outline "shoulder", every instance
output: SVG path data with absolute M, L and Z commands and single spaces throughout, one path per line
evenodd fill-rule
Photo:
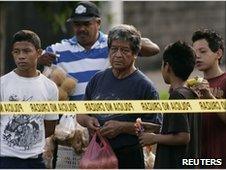
M 10 72 L 0 77 L 0 80 L 1 84 L 9 80 L 10 78 L 11 80 L 14 76 L 13 71 Z
M 155 88 L 155 85 L 152 80 L 148 77 L 142 72 L 139 70 L 138 69 L 135 75 L 135 77 L 140 83 L 145 84 L 154 88 Z
M 62 42 L 58 42 L 47 47 L 46 50 L 49 51 L 58 51 L 58 52 L 67 50 L 71 48 L 72 46 L 77 44 L 77 40 L 76 37 L 72 37 L 69 39 L 64 39 L 60 41 Z
M 107 53 L 108 49 L 107 51 L 108 48 L 107 43 L 107 35 L 103 33 L 100 31 L 99 32 L 99 37 L 97 41 L 99 43 L 95 43 L 94 48 L 99 49 L 105 49 Z
M 189 88 L 185 87 L 180 87 L 176 89 L 171 92 L 170 93 L 170 98 L 168 99 L 193 99 L 197 98 L 196 94 Z
M 107 78 L 110 74 L 111 73 L 111 69 L 109 68 L 107 68 L 107 69 L 99 71 L 96 73 L 95 74 L 92 79 L 97 79 L 95 80 L 102 78 L 103 77 Z
M 226 72 L 224 72 L 222 76 L 224 78 L 222 78 L 226 84 Z
M 107 42 L 108 36 L 109 35 L 102 33 L 104 32 L 99 31 L 100 36 L 99 37 L 99 41 L 102 42 Z
M 57 90 L 57 85 L 51 80 L 42 74 L 40 74 L 41 81 L 43 82 L 46 87 L 46 88 L 54 90 Z

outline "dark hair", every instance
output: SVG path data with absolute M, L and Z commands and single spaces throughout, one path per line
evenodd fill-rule
M 139 51 L 141 47 L 141 37 L 140 33 L 134 26 L 130 25 L 120 24 L 122 25 L 116 26 L 109 31 L 108 38 L 108 46 L 110 49 L 113 40 L 121 40 L 129 42 L 131 49 L 134 54 L 138 54 Z
M 32 31 L 28 30 L 22 30 L 18 31 L 18 32 L 14 34 L 12 42 L 12 45 L 17 42 L 24 41 L 26 41 L 32 43 L 35 47 L 36 49 L 40 49 L 41 47 L 41 41 L 38 35 Z
M 166 62 L 167 63 L 170 65 L 175 75 L 183 80 L 187 80 L 194 68 L 195 64 L 195 57 L 196 59 L 195 53 L 192 47 L 185 42 L 179 41 L 176 42 L 167 46 L 163 54 L 163 58 L 164 66 Z
M 205 39 L 208 43 L 210 49 L 214 52 L 215 52 L 219 49 L 221 49 L 223 53 L 224 51 L 224 44 L 223 39 L 220 35 L 220 34 L 213 30 L 207 29 L 202 29 L 204 30 L 199 30 L 193 33 L 192 40 L 193 44 L 196 41 L 203 39 Z

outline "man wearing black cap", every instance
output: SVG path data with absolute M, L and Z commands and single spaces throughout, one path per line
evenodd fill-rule
M 98 8 L 93 2 L 84 1 L 76 4 L 71 16 L 68 20 L 72 25 L 75 36 L 69 39 L 63 40 L 59 43 L 54 44 L 46 48 L 46 53 L 39 58 L 38 63 L 41 65 L 45 65 L 49 66 L 53 63 L 61 67 L 69 74 L 78 80 L 77 88 L 74 93 L 70 96 L 70 100 L 81 100 L 84 94 L 86 86 L 88 82 L 91 78 L 97 71 L 102 70 L 109 67 L 108 51 L 107 42 L 107 35 L 99 31 L 101 22 L 100 14 Z M 153 42 L 146 38 L 142 38 L 141 55 L 146 56 L 151 56 L 157 54 L 159 51 L 159 47 Z M 57 54 L 60 56 L 56 58 L 56 55 L 51 54 Z

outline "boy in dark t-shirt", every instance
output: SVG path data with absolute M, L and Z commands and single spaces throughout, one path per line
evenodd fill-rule
M 153 144 L 157 143 L 156 157 L 155 161 L 154 168 L 189 168 L 182 165 L 182 159 L 188 157 L 188 150 L 189 142 L 194 140 L 191 133 L 190 128 L 190 123 L 188 114 L 184 113 L 185 114 L 164 114 L 162 127 L 161 134 L 159 134 L 144 132 L 139 135 L 140 143 L 144 146 L 149 144 Z M 196 94 L 191 90 L 184 85 L 186 81 L 190 75 L 194 68 L 195 62 L 195 54 L 192 48 L 184 42 L 179 41 L 175 43 L 168 46 L 165 50 L 163 56 L 162 69 L 162 74 L 165 82 L 171 85 L 170 90 L 170 95 L 169 99 L 192 99 L 196 98 Z

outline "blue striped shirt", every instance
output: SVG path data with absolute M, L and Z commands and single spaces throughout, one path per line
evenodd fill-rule
M 54 64 L 64 69 L 67 73 L 79 81 L 74 92 L 70 98 L 70 100 L 81 100 L 85 92 L 85 89 L 89 81 L 97 71 L 103 70 L 109 67 L 108 51 L 107 42 L 107 35 L 106 35 L 101 32 L 99 32 L 99 37 L 98 39 L 91 48 L 90 50 L 85 50 L 78 42 L 75 36 L 70 39 L 65 39 L 60 42 L 62 43 L 57 43 L 47 47 L 46 51 L 58 54 L 59 56 Z

